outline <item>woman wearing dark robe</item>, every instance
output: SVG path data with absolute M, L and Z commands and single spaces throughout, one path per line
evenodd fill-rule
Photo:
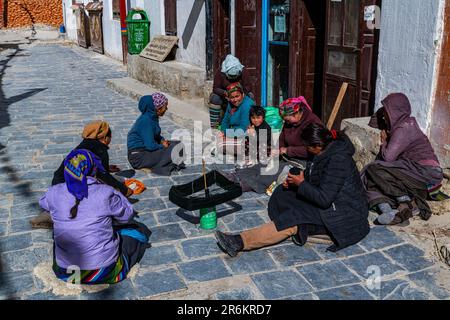
M 441 185 L 443 178 L 443 171 L 428 138 L 421 130 L 415 118 L 411 116 L 411 106 L 409 100 L 404 94 L 397 93 L 387 96 L 382 102 L 382 106 L 372 118 L 369 125 L 381 130 L 381 140 L 382 144 L 377 159 L 363 170 L 362 176 L 367 192 L 369 207 L 378 209 L 381 214 L 375 223 L 386 225 L 393 225 L 401 223 L 415 215 L 419 215 L 422 219 L 427 220 L 432 216 L 431 210 L 426 201 L 429 192 L 438 189 Z
M 303 131 L 302 138 L 308 150 L 314 157 L 307 165 L 306 170 L 298 175 L 290 174 L 284 184 L 276 188 L 269 202 L 268 211 L 271 222 L 257 228 L 245 231 L 237 235 L 230 235 L 217 231 L 216 236 L 219 245 L 228 255 L 235 257 L 239 251 L 247 251 L 278 243 L 290 237 L 299 245 L 304 245 L 309 235 L 328 235 L 334 243 L 328 250 L 334 252 L 354 244 L 362 240 L 370 231 L 368 220 L 368 208 L 364 190 L 357 168 L 352 157 L 355 151 L 354 147 L 346 135 L 329 130 L 319 124 L 311 124 Z

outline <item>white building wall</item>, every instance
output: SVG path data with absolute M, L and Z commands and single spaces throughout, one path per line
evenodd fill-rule
M 184 47 L 182 36 L 194 3 L 194 0 L 177 0 L 177 28 L 179 40 L 179 47 L 177 51 L 177 61 L 193 65 L 204 68 L 206 67 L 206 21 L 205 4 L 203 7 L 189 43 L 185 50 Z
M 435 80 L 439 59 L 439 50 L 442 39 L 443 11 L 445 0 L 383 0 L 381 18 L 380 44 L 379 49 L 377 86 L 376 91 L 376 108 L 381 107 L 381 100 L 390 93 L 401 92 L 408 96 L 412 105 L 412 115 L 416 117 L 422 129 L 427 133 L 431 122 L 431 107 L 434 101 Z
M 105 54 L 110 56 L 118 60 L 122 61 L 123 59 L 122 49 L 121 28 L 120 20 L 114 20 L 112 12 L 112 0 L 103 0 L 103 36 L 104 48 Z
M 136 7 L 144 9 L 146 12 L 150 21 L 150 40 L 155 36 L 164 34 L 164 0 L 130 0 L 131 8 L 136 8 Z
M 64 23 L 65 26 L 68 39 L 73 41 L 77 41 L 76 17 L 74 10 L 70 7 L 72 7 L 72 1 L 70 0 L 63 0 L 63 8 L 65 11 L 63 15 L 65 20 Z M 90 2 L 89 0 L 78 0 L 77 3 L 82 3 L 86 4 Z

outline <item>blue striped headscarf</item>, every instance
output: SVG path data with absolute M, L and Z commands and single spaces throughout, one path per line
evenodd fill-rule
M 80 149 L 78 150 L 74 150 L 64 159 L 64 176 L 68 191 L 80 201 L 88 197 L 88 191 L 87 176 L 95 176 L 98 170 L 102 173 L 106 172 L 100 160 L 96 155 L 89 151 L 84 149 Z

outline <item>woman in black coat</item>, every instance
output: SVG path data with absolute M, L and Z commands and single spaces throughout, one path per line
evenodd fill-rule
M 129 197 L 133 194 L 133 190 L 129 188 L 122 182 L 116 179 L 111 173 L 120 170 L 115 166 L 111 166 L 109 162 L 109 156 L 108 151 L 112 136 L 112 132 L 108 123 L 104 121 L 94 121 L 85 126 L 82 135 L 83 140 L 74 150 L 84 149 L 90 151 L 100 159 L 103 166 L 107 171 L 103 173 L 97 172 L 97 179 L 121 192 L 124 196 Z M 53 227 L 53 222 L 49 213 L 44 211 L 36 217 L 30 220 L 32 227 L 37 229 L 41 228 L 50 229 Z M 58 169 L 54 173 L 51 186 L 65 182 L 64 173 L 64 161 L 62 161 Z
M 334 244 L 327 249 L 334 252 L 361 241 L 370 231 L 368 220 L 368 206 L 363 186 L 354 161 L 352 157 L 355 151 L 354 147 L 347 136 L 343 132 L 330 131 L 319 124 L 311 124 L 303 131 L 302 138 L 306 145 L 309 153 L 313 156 L 312 161 L 308 162 L 306 171 L 299 174 L 290 173 L 285 183 L 277 188 L 269 201 L 268 212 L 272 222 L 251 230 L 245 231 L 238 235 L 230 235 L 217 231 L 216 237 L 221 248 L 231 256 L 236 256 L 239 251 L 250 250 L 278 243 L 292 236 L 295 243 L 305 245 L 308 235 L 329 235 Z

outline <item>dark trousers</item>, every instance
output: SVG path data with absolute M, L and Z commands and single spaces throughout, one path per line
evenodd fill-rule
M 176 166 L 182 163 L 182 159 L 183 153 L 182 151 L 176 155 L 180 157 L 172 159 L 172 152 L 175 147 L 180 144 L 180 141 L 171 141 L 170 147 L 158 150 L 150 151 L 144 149 L 128 150 L 128 158 L 129 162 L 134 169 L 150 169 L 154 173 L 160 175 L 169 176 Z

